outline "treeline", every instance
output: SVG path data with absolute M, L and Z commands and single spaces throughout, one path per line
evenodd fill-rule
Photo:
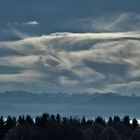
M 55 115 L 50 115 L 46 113 L 41 116 L 37 116 L 34 120 L 31 116 L 20 116 L 17 118 L 9 116 L 5 119 L 1 116 L 0 119 L 0 140 L 140 140 L 140 128 L 137 120 L 135 119 L 132 120 L 132 124 L 128 115 L 121 119 L 118 115 L 112 118 L 110 117 L 107 122 L 101 117 L 98 117 L 94 120 L 88 120 L 84 118 L 80 119 L 73 117 L 65 118 L 67 117 L 61 117 L 59 114 Z

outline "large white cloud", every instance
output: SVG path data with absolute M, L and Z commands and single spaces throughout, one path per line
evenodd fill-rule
M 20 88 L 22 90 L 27 89 L 33 91 L 60 92 L 96 92 L 121 91 L 123 93 L 127 87 L 131 89 L 137 85 L 138 85 L 140 78 L 140 71 L 139 73 L 140 65 L 140 32 L 129 32 L 98 33 L 56 33 L 48 35 L 37 37 L 31 37 L 24 39 L 16 41 L 12 41 L 0 42 L 0 68 L 1 66 L 0 75 L 0 84 L 1 90 L 15 90 Z

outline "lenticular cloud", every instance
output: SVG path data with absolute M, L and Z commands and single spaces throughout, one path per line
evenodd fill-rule
M 124 92 L 124 87 L 128 87 L 130 91 L 135 87 L 136 90 L 140 84 L 139 77 L 140 79 L 140 41 L 140 32 L 126 32 L 104 33 L 71 33 L 67 32 L 65 33 L 56 33 L 48 35 L 37 37 L 30 37 L 22 40 L 5 42 L 0 42 L 0 80 L 1 90 L 11 90 L 25 89 L 33 91 L 60 92 L 104 92 L 113 91 L 117 92 L 119 89 L 123 89 L 119 92 Z

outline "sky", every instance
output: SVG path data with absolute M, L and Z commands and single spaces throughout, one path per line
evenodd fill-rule
M 140 1 L 138 0 L 69 0 L 4 0 L 0 0 L 0 91 L 5 91 L 22 90 L 34 92 L 46 92 L 57 93 L 61 92 L 66 93 L 93 93 L 97 92 L 101 93 L 114 92 L 123 95 L 127 95 L 134 94 L 139 95 L 140 89 L 140 7 L 139 9 Z

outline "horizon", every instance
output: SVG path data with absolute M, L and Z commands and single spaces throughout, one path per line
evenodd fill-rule
M 103 93 L 101 92 L 87 93 L 89 92 L 81 93 L 76 92 L 78 93 L 74 92 L 76 93 L 59 92 L 57 94 L 56 92 L 52 93 L 54 92 L 35 92 L 23 90 L 8 90 L 10 91 L 6 90 L 1 92 L 0 93 L 0 94 L 15 93 L 21 94 L 24 93 L 36 95 L 42 95 L 46 94 L 47 95 L 48 94 L 49 95 L 53 94 L 51 95 L 60 95 L 58 94 L 65 95 L 92 95 L 90 96 L 95 95 L 115 95 L 119 96 L 134 97 L 140 97 L 140 95 L 138 95 L 134 93 L 127 95 L 121 94 L 114 92 L 107 92 Z

